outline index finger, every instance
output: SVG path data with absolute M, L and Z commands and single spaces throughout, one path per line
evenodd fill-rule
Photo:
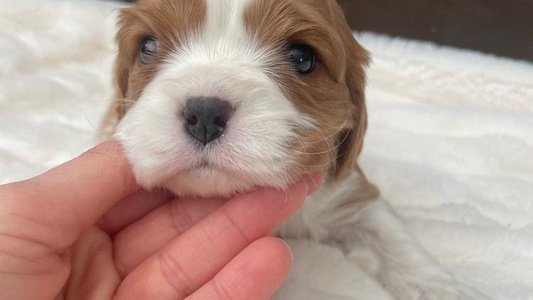
M 26 226 L 20 225 L 18 232 L 55 249 L 60 249 L 69 246 L 75 242 L 82 230 L 92 225 L 117 202 L 126 196 L 135 192 L 138 188 L 130 167 L 126 160 L 119 144 L 115 142 L 108 142 L 95 147 L 79 157 L 30 180 L 10 184 L 0 189 L 4 194 L 7 206 L 7 214 L 16 219 L 11 222 L 15 227 L 18 222 L 26 222 Z

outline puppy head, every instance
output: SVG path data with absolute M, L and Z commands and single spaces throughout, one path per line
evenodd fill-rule
M 145 188 L 164 187 L 179 195 L 210 196 L 225 196 L 260 186 L 283 188 L 305 174 L 320 171 L 327 173 L 330 180 L 341 178 L 353 167 L 361 150 L 366 124 L 366 114 L 364 98 L 364 68 L 368 61 L 367 53 L 355 41 L 340 9 L 334 0 L 141 0 L 137 6 L 123 10 L 117 39 L 119 50 L 116 68 L 117 102 L 120 122 L 114 135 L 123 145 L 138 180 Z

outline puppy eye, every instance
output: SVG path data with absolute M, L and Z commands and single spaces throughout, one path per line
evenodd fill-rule
M 289 46 L 288 57 L 295 67 L 297 72 L 304 75 L 311 73 L 315 69 L 316 63 L 316 55 L 311 47 L 303 44 L 293 44 Z
M 149 62 L 157 53 L 159 49 L 159 44 L 158 40 L 152 37 L 147 37 L 142 40 L 140 46 L 140 58 L 142 63 L 145 64 Z

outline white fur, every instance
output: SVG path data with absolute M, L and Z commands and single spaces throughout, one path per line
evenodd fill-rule
M 486 296 L 459 282 L 447 271 L 440 266 L 419 244 L 385 200 L 380 197 L 357 202 L 354 195 L 362 192 L 365 182 L 357 171 L 353 171 L 350 176 L 338 184 L 321 188 L 317 193 L 309 197 L 300 211 L 277 230 L 282 237 L 297 240 L 305 238 L 336 246 L 343 250 L 347 257 L 369 275 L 377 279 L 396 300 L 487 300 Z M 279 293 L 279 299 L 283 299 L 282 295 L 292 287 L 284 287 Z
M 386 201 L 381 198 L 368 204 L 364 208 L 353 213 L 351 222 L 343 223 L 331 228 L 335 240 L 341 241 L 344 248 L 348 253 L 348 257 L 364 269 L 369 275 L 374 277 L 393 295 L 399 300 L 446 300 L 489 299 L 473 289 L 457 281 L 449 272 L 445 270 L 422 248 L 402 222 L 396 215 Z
M 146 188 L 163 186 L 180 195 L 198 195 L 203 196 L 226 195 L 260 186 L 286 187 L 288 183 L 286 172 L 295 162 L 288 152 L 289 142 L 294 136 L 294 127 L 310 127 L 314 121 L 297 111 L 268 73 L 266 66 L 272 57 L 271 49 L 260 48 L 256 42 L 247 35 L 243 20 L 244 10 L 249 1 L 212 0 L 208 2 L 207 22 L 199 32 L 190 32 L 187 37 L 179 37 L 181 46 L 177 47 L 153 80 L 146 88 L 138 101 L 121 122 L 115 135 L 124 146 L 138 180 Z M 191 97 L 217 97 L 231 103 L 235 110 L 222 137 L 205 147 L 198 147 L 192 138 L 186 133 L 182 114 L 186 100 Z

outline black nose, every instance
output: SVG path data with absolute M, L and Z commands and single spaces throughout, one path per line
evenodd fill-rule
M 203 97 L 198 97 L 187 100 L 185 114 L 186 128 L 190 135 L 200 141 L 205 145 L 220 137 L 223 133 L 229 120 L 232 109 L 229 103 L 217 98 Z

